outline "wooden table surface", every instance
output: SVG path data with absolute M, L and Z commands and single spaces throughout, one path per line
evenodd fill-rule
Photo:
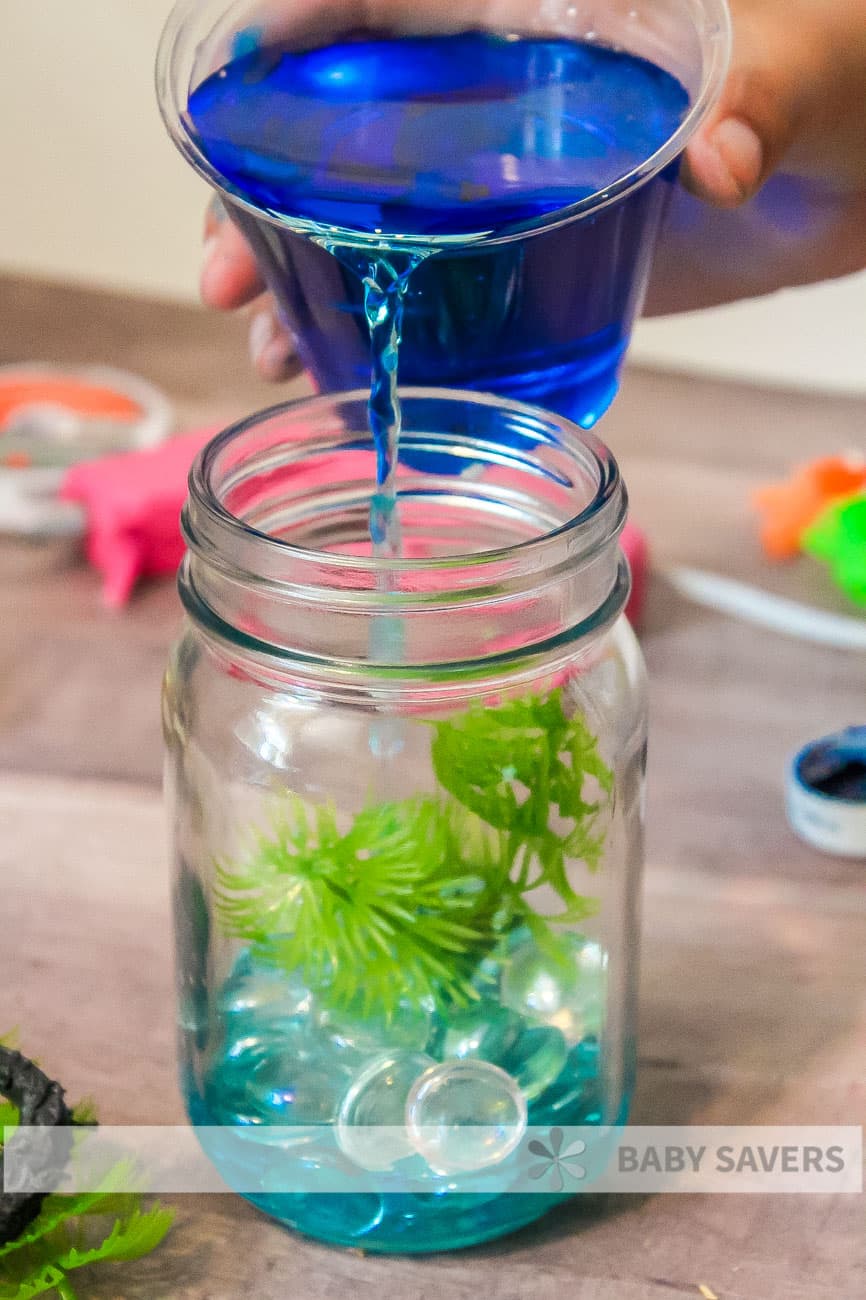
M 644 644 L 652 679 L 651 771 L 639 1087 L 634 1119 L 644 1123 L 863 1124 L 866 1112 L 866 865 L 823 858 L 793 839 L 782 805 L 784 763 L 802 742 L 865 717 L 866 663 L 861 655 L 811 647 L 689 606 L 658 576 L 652 583 Z M 98 577 L 68 557 L 7 540 L 0 547 L 0 1026 L 20 1024 L 26 1046 L 77 1096 L 92 1095 L 105 1123 L 181 1122 L 175 1074 L 168 893 L 160 794 L 159 681 L 180 611 L 172 582 L 151 584 L 119 615 L 100 607 Z M 178 1222 L 168 1244 L 151 1259 L 82 1283 L 81 1295 L 101 1300 L 330 1299 L 350 1292 L 359 1300 L 517 1300 L 653 1300 L 698 1295 L 701 1283 L 723 1300 L 861 1300 L 866 1292 L 866 1200 L 862 1197 L 617 1197 L 602 1208 L 576 1204 L 503 1243 L 429 1259 L 359 1257 L 287 1235 L 236 1197 L 178 1198 Z M 748 490 L 800 459 L 865 443 L 866 403 L 773 392 L 633 370 L 601 431 L 623 463 L 636 519 L 650 534 L 657 570 L 680 562 L 748 580 L 831 609 L 845 609 L 818 566 L 804 561 L 777 572 L 766 567 L 755 544 Z M 229 420 L 277 396 L 250 376 L 240 324 L 172 305 L 0 278 L 0 362 L 28 359 L 106 363 L 136 370 L 170 391 L 185 426 Z M 304 392 L 300 376 L 283 391 Z

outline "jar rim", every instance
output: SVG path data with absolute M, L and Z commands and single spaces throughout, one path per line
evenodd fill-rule
M 601 441 L 565 418 L 490 394 L 410 387 L 401 391 L 406 436 L 401 518 L 405 541 L 421 554 L 393 560 L 369 555 L 369 507 L 374 488 L 374 451 L 367 421 L 367 390 L 298 399 L 238 421 L 209 443 L 194 462 L 182 524 L 189 552 L 180 574 L 181 597 L 195 621 L 226 641 L 328 671 L 413 673 L 428 666 L 465 675 L 473 662 L 516 666 L 530 656 L 563 654 L 564 648 L 609 626 L 624 609 L 630 582 L 618 544 L 628 503 L 617 463 Z M 442 546 L 465 539 L 464 522 L 480 541 L 476 551 L 442 554 Z M 447 468 L 410 464 L 410 456 L 445 450 Z M 461 460 L 471 462 L 474 474 L 457 473 Z M 484 550 L 484 544 L 504 538 L 507 544 Z M 321 537 L 324 550 L 305 545 Z
M 562 416 L 539 407 L 490 394 L 466 390 L 409 386 L 399 389 L 404 411 L 416 400 L 485 409 L 513 415 L 527 426 L 554 432 L 565 448 L 570 442 L 586 456 L 597 476 L 595 494 L 577 513 L 545 533 L 504 546 L 419 558 L 391 558 L 339 553 L 310 548 L 260 530 L 233 513 L 221 502 L 214 480 L 222 452 L 246 433 L 282 416 L 315 416 L 344 407 L 366 405 L 370 394 L 364 389 L 299 398 L 276 404 L 234 422 L 213 438 L 196 457 L 189 475 L 189 501 L 229 543 L 233 539 L 254 542 L 262 555 L 287 556 L 325 566 L 334 574 L 445 573 L 471 565 L 476 571 L 514 558 L 541 559 L 556 544 L 567 540 L 573 561 L 584 560 L 619 536 L 626 519 L 627 498 L 618 463 L 604 443 L 594 434 Z M 186 527 L 187 542 L 193 541 Z

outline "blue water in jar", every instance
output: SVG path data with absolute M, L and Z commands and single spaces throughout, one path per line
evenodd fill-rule
M 299 340 L 301 355 L 323 391 L 349 390 L 369 383 L 369 300 L 365 304 L 364 259 L 339 260 L 323 247 L 353 231 L 381 235 L 383 249 L 405 249 L 406 237 L 454 241 L 411 270 L 405 294 L 399 362 L 400 383 L 483 389 L 545 406 L 590 427 L 616 394 L 618 372 L 648 277 L 653 246 L 676 172 L 675 162 L 647 183 L 577 221 L 498 244 L 477 244 L 479 234 L 512 234 L 606 188 L 646 162 L 674 133 L 688 111 L 688 94 L 674 77 L 646 60 L 601 45 L 560 39 L 518 39 L 465 32 L 450 36 L 351 41 L 297 54 L 265 48 L 247 51 L 207 78 L 190 97 L 186 123 L 227 193 L 288 222 L 280 226 L 232 205 Z M 311 239 L 290 228 L 300 222 Z
M 625 1121 L 631 1084 L 624 1079 L 621 1093 L 613 1096 L 604 1061 L 605 976 L 598 945 L 574 936 L 575 967 L 581 977 L 563 986 L 554 1025 L 544 1021 L 536 996 L 540 989 L 550 1002 L 552 971 L 530 942 L 522 937 L 506 960 L 485 959 L 481 997 L 475 1006 L 451 1010 L 405 1001 L 387 1023 L 362 1007 L 334 1010 L 308 990 L 300 974 L 278 969 L 251 950 L 243 950 L 215 996 L 205 1042 L 187 1028 L 181 1056 L 188 1110 L 209 1154 L 230 1186 L 286 1225 L 320 1239 L 377 1252 L 421 1253 L 468 1246 L 512 1231 L 535 1220 L 580 1188 L 532 1193 L 504 1191 L 513 1167 L 505 1160 L 493 1166 L 489 1188 L 482 1192 L 449 1191 L 449 1180 L 430 1171 L 407 1138 L 405 1149 L 387 1151 L 364 1137 L 364 1124 L 402 1125 L 410 1111 L 422 1127 L 440 1122 L 449 1102 L 418 1083 L 475 1071 L 518 1102 L 532 1128 L 594 1126 Z M 390 1179 L 382 1172 L 375 1176 L 375 1190 L 312 1192 L 319 1169 L 351 1189 L 354 1167 L 381 1172 L 393 1161 Z M 400 1191 L 402 1169 L 417 1179 L 420 1165 L 431 1190 Z M 324 1125 L 328 1136 L 309 1147 L 309 1133 Z M 305 1191 L 285 1192 L 300 1179 Z M 485 1112 L 471 1122 L 490 1123 Z

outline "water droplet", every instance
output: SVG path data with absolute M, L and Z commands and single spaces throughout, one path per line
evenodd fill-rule
M 514 1151 L 525 1133 L 527 1122 L 527 1103 L 515 1081 L 498 1067 L 487 1062 L 466 1060 L 444 1063 L 429 1070 L 417 1080 L 409 1095 L 406 1110 L 407 1125 L 414 1146 L 434 1171 L 445 1174 L 480 1170 L 499 1163 Z
M 423 1053 L 405 1052 L 378 1056 L 354 1079 L 340 1106 L 337 1129 L 337 1142 L 344 1155 L 366 1170 L 389 1170 L 398 1161 L 412 1155 L 414 1148 L 405 1127 L 407 1099 L 414 1082 L 436 1063 Z

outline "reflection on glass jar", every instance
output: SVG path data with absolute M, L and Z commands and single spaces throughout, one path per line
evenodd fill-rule
M 379 1251 L 436 1250 L 480 1242 L 532 1221 L 562 1197 L 509 1190 L 527 1126 L 604 1126 L 624 1121 L 632 1089 L 645 734 L 643 667 L 635 639 L 622 614 L 629 578 L 616 541 L 625 519 L 625 493 L 616 465 L 601 443 L 562 419 L 485 396 L 407 391 L 398 502 L 406 558 L 389 562 L 371 557 L 367 510 L 375 466 L 362 394 L 293 403 L 234 427 L 211 444 L 194 469 L 184 524 L 189 548 L 179 584 L 189 618 L 166 677 L 167 784 L 174 833 L 182 1078 L 193 1122 L 246 1134 L 241 1155 L 229 1142 L 208 1147 L 231 1183 L 235 1161 L 261 1161 L 249 1197 L 284 1222 L 316 1237 Z M 318 1195 L 292 1178 L 321 1164 L 346 1173 L 346 1189 Z M 351 1190 L 351 1178 L 373 1170 L 382 1190 Z M 484 1190 L 460 1191 L 465 1171 L 484 1174 Z M 429 1193 L 401 1191 L 401 1170 L 409 1170 Z M 310 1144 L 320 1131 L 334 1137 L 329 1152 Z

